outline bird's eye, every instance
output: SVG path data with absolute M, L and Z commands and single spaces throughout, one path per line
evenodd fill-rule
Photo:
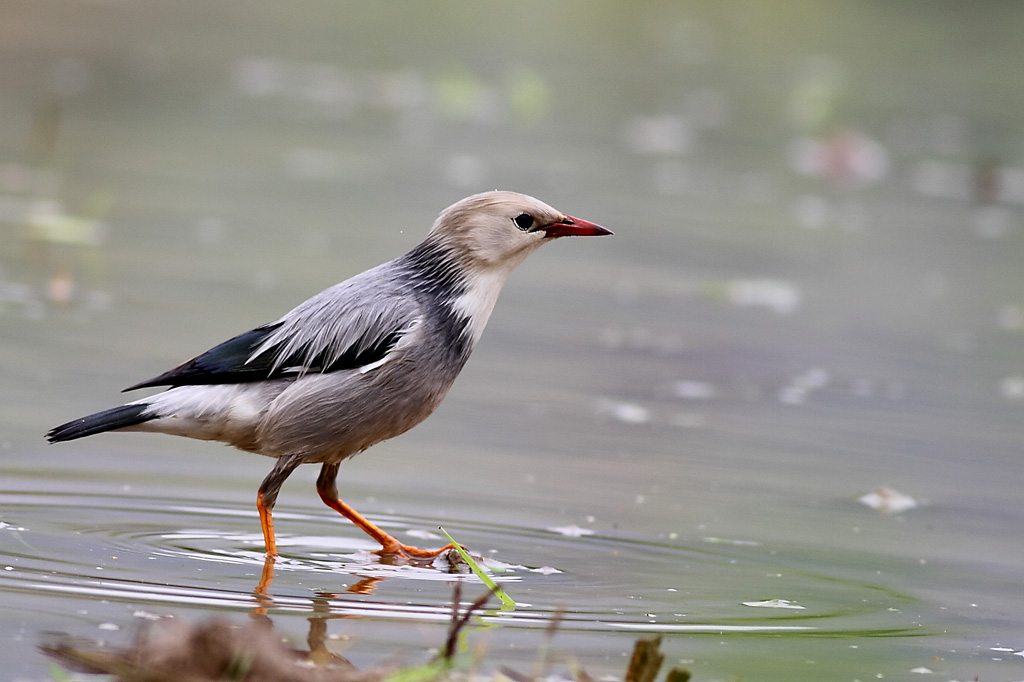
M 529 214 L 524 212 L 515 217 L 514 221 L 518 228 L 525 231 L 530 229 L 534 224 L 534 218 Z

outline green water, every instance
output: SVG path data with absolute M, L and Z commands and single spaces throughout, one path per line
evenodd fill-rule
M 48 630 L 124 644 L 150 615 L 244 617 L 262 604 L 253 596 L 263 565 L 254 493 L 270 461 L 210 444 L 143 435 L 106 435 L 51 447 L 41 437 L 50 426 L 117 403 L 121 389 L 280 314 L 316 291 L 411 248 L 443 207 L 470 193 L 498 187 L 522 191 L 616 231 L 612 239 L 560 241 L 533 256 L 508 283 L 483 340 L 442 408 L 419 428 L 342 466 L 341 496 L 407 542 L 430 546 L 440 524 L 476 552 L 514 566 L 500 580 L 520 606 L 472 636 L 487 646 L 486 664 L 529 671 L 547 620 L 566 611 L 554 643 L 594 675 L 621 674 L 636 636 L 664 632 L 667 662 L 689 666 L 697 679 L 895 679 L 1020 679 L 1023 665 L 1024 549 L 1019 539 L 1024 397 L 1024 123 L 1019 68 L 1024 9 L 1013 3 L 705 3 L 349 4 L 8 2 L 0 13 L 0 438 L 0 656 L 7 679 L 43 679 L 50 663 L 34 648 Z M 389 660 L 422 661 L 444 641 L 453 577 L 440 570 L 379 565 L 360 534 L 318 503 L 312 471 L 299 470 L 283 489 L 275 517 L 281 550 L 267 615 L 300 646 L 312 622 L 327 620 L 330 647 L 362 667 Z M 856 501 L 884 484 L 916 500 L 916 508 L 886 516 Z

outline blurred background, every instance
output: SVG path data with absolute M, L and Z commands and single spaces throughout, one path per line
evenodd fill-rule
M 442 409 L 417 430 L 345 465 L 339 483 L 344 498 L 374 517 L 413 529 L 462 528 L 461 541 L 522 568 L 510 591 L 543 618 L 564 605 L 571 614 L 561 641 L 595 673 L 620 672 L 635 630 L 674 633 L 665 648 L 702 678 L 727 677 L 860 679 L 926 671 L 955 678 L 1020 676 L 1023 548 L 1019 542 L 1024 396 L 1024 90 L 1020 83 L 1024 5 L 1011 2 L 375 2 L 141 2 L 129 0 L 7 0 L 0 9 L 0 550 L 4 660 L 16 674 L 37 679 L 48 668 L 33 646 L 43 629 L 126 640 L 144 613 L 246 611 L 261 563 L 253 498 L 270 462 L 213 445 L 152 436 L 112 435 L 49 448 L 41 437 L 50 426 L 117 403 L 120 390 L 280 314 L 326 286 L 402 253 L 420 240 L 439 211 L 467 194 L 497 188 L 521 191 L 616 231 L 608 240 L 563 240 L 539 252 L 511 278 L 479 348 Z M 296 570 L 278 575 L 274 594 L 296 600 L 276 621 L 301 641 L 311 588 L 343 594 L 326 613 L 344 615 L 356 662 L 369 665 L 399 646 L 412 661 L 443 640 L 443 627 L 433 620 L 451 594 L 446 582 L 388 573 L 372 598 L 343 588 L 377 569 L 339 564 L 333 536 L 354 534 L 318 505 L 309 471 L 296 474 L 281 496 L 278 534 L 291 537 Z M 497 660 L 527 666 L 539 635 L 514 617 L 490 637 Z M 415 625 L 398 626 L 389 606 L 401 601 L 424 609 Z M 793 600 L 802 610 L 752 607 L 770 599 Z M 346 611 L 376 599 L 375 612 Z

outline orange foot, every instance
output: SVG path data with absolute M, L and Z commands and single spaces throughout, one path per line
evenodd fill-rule
M 454 548 L 453 544 L 449 544 L 437 550 L 426 550 L 403 544 L 393 537 L 389 537 L 390 542 L 382 542 L 382 548 L 373 553 L 383 556 L 395 556 L 413 559 L 432 559 Z

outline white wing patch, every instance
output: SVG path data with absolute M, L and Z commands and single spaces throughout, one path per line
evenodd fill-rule
M 416 317 L 403 329 L 399 332 L 400 336 L 398 341 L 393 348 L 389 351 L 380 359 L 363 366 L 358 370 L 361 375 L 369 372 L 382 366 L 390 360 L 398 350 L 409 344 L 414 336 L 413 333 L 420 325 L 422 321 L 422 317 Z
M 363 366 L 358 369 L 360 374 L 364 374 L 382 366 L 387 362 L 393 353 L 393 351 L 389 351 L 385 356 L 378 360 Z

